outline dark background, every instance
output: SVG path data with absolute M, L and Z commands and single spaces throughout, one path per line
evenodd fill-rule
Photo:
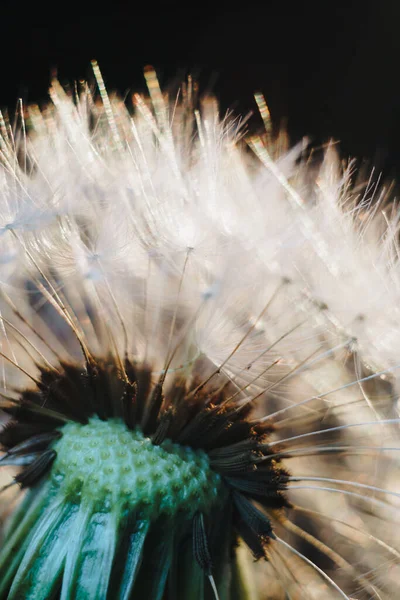
M 162 83 L 191 72 L 199 79 L 203 90 L 212 89 L 219 98 L 223 109 L 232 108 L 235 113 L 242 114 L 255 109 L 253 93 L 259 90 L 265 94 L 276 125 L 285 119 L 293 142 L 308 134 L 315 145 L 332 138 L 340 140 L 343 156 L 351 155 L 374 162 L 387 177 L 400 176 L 400 97 L 398 84 L 400 61 L 400 3 L 394 0 L 369 1 L 267 2 L 244 2 L 235 10 L 233 2 L 205 3 L 189 0 L 185 3 L 156 5 L 149 2 L 114 2 L 101 9 L 100 4 L 70 3 L 61 2 L 50 4 L 1 0 L 0 42 L 1 46 L 0 106 L 14 110 L 16 99 L 21 96 L 25 102 L 45 102 L 51 71 L 56 68 L 61 82 L 90 77 L 90 59 L 98 60 L 108 87 L 122 92 L 144 90 L 142 68 L 147 64 L 155 65 Z M 249 127 L 258 127 L 257 117 L 253 117 Z

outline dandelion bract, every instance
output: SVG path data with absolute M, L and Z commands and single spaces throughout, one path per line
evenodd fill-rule
M 149 96 L 134 94 L 132 111 L 117 95 L 109 95 L 96 62 L 92 63 L 97 87 L 82 82 L 67 90 L 54 80 L 46 108 L 20 106 L 16 124 L 0 117 L 0 364 L 2 424 L 2 546 L 0 552 L 0 598 L 79 599 L 219 600 L 329 598 L 394 600 L 400 579 L 399 517 L 400 513 L 398 384 L 400 355 L 398 212 L 396 201 L 379 181 L 360 184 L 352 163 L 342 164 L 331 143 L 317 161 L 304 143 L 289 150 L 284 135 L 274 135 L 264 97 L 255 95 L 266 130 L 251 137 L 243 122 L 231 115 L 221 118 L 214 98 L 202 98 L 190 78 L 175 94 L 162 93 L 153 68 L 144 70 Z

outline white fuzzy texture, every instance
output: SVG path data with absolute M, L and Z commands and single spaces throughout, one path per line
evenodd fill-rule
M 13 320 L 12 302 L 62 356 L 81 356 L 69 323 L 62 320 L 62 301 L 92 353 L 104 353 L 104 346 L 149 362 L 157 373 L 189 373 L 197 360 L 205 358 L 205 378 L 211 375 L 219 386 L 218 370 L 236 385 L 240 403 L 258 397 L 258 415 L 277 414 L 277 423 L 289 419 L 290 426 L 277 440 L 306 432 L 295 419 L 320 415 L 321 429 L 334 412 L 336 426 L 375 423 L 347 429 L 344 443 L 359 442 L 367 446 L 398 445 L 396 394 L 400 373 L 400 279 L 397 206 L 370 185 L 360 192 L 353 186 L 351 165 L 344 171 L 331 145 L 318 167 L 308 165 L 302 145 L 279 156 L 279 140 L 272 143 L 266 135 L 246 139 L 240 123 L 229 118 L 220 120 L 215 100 L 207 99 L 197 107 L 191 85 L 183 87 L 177 100 L 170 103 L 159 89 L 153 71 L 146 74 L 152 101 L 135 95 L 133 117 L 118 97 L 107 97 L 98 71 L 101 99 L 84 84 L 78 94 L 66 93 L 56 81 L 51 88 L 51 104 L 44 110 L 28 107 L 26 125 L 14 135 L 11 125 L 2 121 L 0 184 L 0 281 L 5 295 L 0 304 L 2 317 Z M 392 544 L 390 527 L 374 520 L 366 525 L 355 501 L 344 494 L 329 495 L 329 502 L 311 490 L 308 506 L 350 522 L 356 530 L 344 533 L 357 548 L 369 540 L 355 531 L 362 526 Z M 400 492 L 393 465 L 398 460 L 364 455 L 358 462 L 351 455 L 340 468 L 352 480 Z M 32 362 L 13 344 L 11 331 L 3 325 L 1 351 L 26 369 Z M 315 474 L 318 464 L 327 477 L 336 475 L 335 466 L 322 457 L 298 464 L 302 475 Z M 26 293 L 27 282 L 46 287 L 46 279 L 53 284 L 49 294 L 60 315 L 47 315 L 51 300 Z M 303 577 L 301 589 L 311 598 L 340 598 L 325 579 L 320 592 Z M 369 548 L 366 552 L 379 584 L 385 560 Z M 17 377 L 5 360 L 2 385 L 6 390 Z M 374 391 L 357 380 L 373 375 Z M 399 504 L 398 497 L 385 498 L 393 511 Z M 34 345 L 52 360 L 39 338 Z M 17 319 L 19 328 L 31 339 L 32 333 Z M 398 582 L 398 568 L 391 554 L 394 577 Z M 332 523 L 332 532 L 342 527 Z M 293 578 L 285 587 L 295 586 Z
M 305 184 L 307 165 L 298 164 L 300 149 L 274 162 L 260 139 L 250 141 L 261 161 L 251 160 L 242 143 L 236 144 L 241 129 L 233 122 L 220 122 L 214 104 L 209 101 L 196 118 L 182 107 L 174 113 L 163 103 L 155 116 L 143 99 L 137 99 L 137 110 L 133 120 L 119 100 L 113 102 L 111 116 L 94 102 L 86 89 L 76 104 L 55 82 L 50 95 L 56 107 L 40 113 L 33 107 L 30 111 L 28 140 L 19 133 L 18 152 L 26 145 L 29 157 L 27 169 L 16 163 L 12 138 L 4 127 L 0 230 L 4 248 L 0 279 L 7 282 L 12 271 L 22 277 L 26 261 L 18 241 L 10 239 L 10 228 L 41 260 L 44 251 L 63 279 L 78 277 L 101 284 L 124 276 L 131 295 L 129 281 L 140 279 L 159 288 L 159 302 L 164 304 L 166 279 L 179 278 L 189 249 L 190 254 L 183 286 L 190 307 L 205 294 L 211 294 L 209 305 L 225 314 L 224 297 L 240 294 L 233 304 L 238 314 L 244 308 L 245 318 L 254 318 L 283 276 L 289 278 L 304 306 L 309 302 L 326 305 L 324 313 L 342 339 L 355 339 L 364 359 L 380 370 L 398 364 L 400 337 L 399 296 L 400 282 L 397 255 L 397 217 L 387 213 L 378 193 L 354 194 L 350 184 L 350 171 L 342 172 L 333 148 L 329 148 L 311 186 Z M 83 218 L 96 227 L 89 246 L 80 236 L 80 222 Z M 202 345 L 205 352 L 222 338 L 210 329 L 208 336 L 202 326 Z M 143 295 L 139 281 L 133 282 L 133 293 Z M 295 314 L 285 316 L 285 327 L 295 322 Z M 171 309 L 167 301 L 164 306 L 154 306 L 154 310 Z

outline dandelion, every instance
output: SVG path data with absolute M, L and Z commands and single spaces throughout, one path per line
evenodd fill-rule
M 3 544 L 0 553 L 0 597 L 12 599 L 202 599 L 393 598 L 400 579 L 397 529 L 400 492 L 397 475 L 400 444 L 397 397 L 399 324 L 398 305 L 399 281 L 397 207 L 384 188 L 355 185 L 352 163 L 343 168 L 330 145 L 318 167 L 306 155 L 304 145 L 287 152 L 283 136 L 274 137 L 264 98 L 255 96 L 266 128 L 263 134 L 247 138 L 245 124 L 229 116 L 221 120 L 214 99 L 198 100 L 196 87 L 190 79 L 172 99 L 161 92 L 154 69 L 144 71 L 150 98 L 133 95 L 133 116 L 118 97 L 108 95 L 98 64 L 93 63 L 99 94 L 84 82 L 69 91 L 53 81 L 47 108 L 20 106 L 21 121 L 16 128 L 1 116 L 0 290 L 2 449 Z

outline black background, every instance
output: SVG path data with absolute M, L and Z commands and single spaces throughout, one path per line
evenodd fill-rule
M 61 82 L 91 77 L 90 59 L 97 58 L 108 88 L 122 92 L 144 90 L 142 68 L 147 64 L 155 65 L 162 83 L 190 72 L 199 79 L 203 90 L 212 89 L 220 99 L 222 109 L 232 108 L 237 115 L 256 109 L 252 94 L 260 89 L 266 97 L 275 123 L 286 120 L 292 142 L 307 134 L 316 145 L 332 137 L 340 141 L 343 155 L 351 155 L 374 162 L 388 177 L 400 175 L 400 99 L 399 88 L 400 46 L 400 3 L 394 0 L 371 1 L 269 2 L 193 2 L 164 4 L 129 2 L 114 2 L 108 5 L 61 2 L 50 4 L 1 0 L 0 42 L 1 46 L 0 106 L 13 111 L 18 97 L 27 102 L 45 102 L 51 72 L 56 68 Z M 259 126 L 255 115 L 249 127 Z

